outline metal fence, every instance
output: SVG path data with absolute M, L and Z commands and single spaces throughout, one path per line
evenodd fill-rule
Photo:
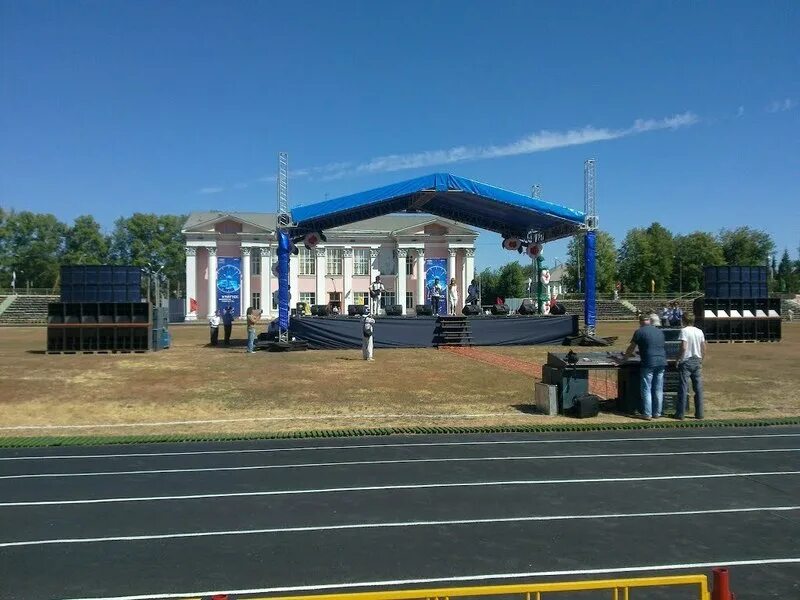
M 565 582 L 549 582 L 522 584 L 412 590 L 384 591 L 369 591 L 371 592 L 269 598 L 268 600 L 448 600 L 456 598 L 472 598 L 498 596 L 519 596 L 519 600 L 542 600 L 545 595 L 573 592 L 608 592 L 608 598 L 615 600 L 631 600 L 631 590 L 641 589 L 646 594 L 648 589 L 652 591 L 656 588 L 683 588 L 698 600 L 711 600 L 707 575 L 676 575 L 672 576 L 592 580 Z M 639 598 L 648 598 L 645 594 Z

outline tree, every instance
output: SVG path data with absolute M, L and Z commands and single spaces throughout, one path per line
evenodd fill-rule
M 58 280 L 60 258 L 63 251 L 66 226 L 50 214 L 39 214 L 26 211 L 16 213 L 12 211 L 3 213 L 0 222 L 2 237 L 0 244 L 0 261 L 6 270 L 5 279 L 10 280 L 12 270 L 17 273 L 17 287 L 22 287 L 29 281 L 32 287 L 45 288 L 54 288 Z
M 596 231 L 596 290 L 601 293 L 612 293 L 617 279 L 617 253 L 613 237 L 609 233 L 602 231 Z M 584 236 L 575 236 L 569 241 L 564 283 L 569 291 L 578 291 L 578 273 L 584 278 L 584 259 L 583 255 L 584 241 Z
M 797 278 L 794 272 L 793 265 L 789 255 L 788 249 L 785 249 L 777 269 L 776 281 L 780 292 L 792 292 L 796 290 L 797 284 Z
M 495 298 L 499 295 L 498 276 L 496 271 L 490 268 L 485 268 L 479 275 L 478 279 L 480 287 L 481 299 L 481 304 L 489 304 L 493 303 Z
M 115 223 L 115 228 L 111 236 L 110 257 L 114 263 L 145 267 L 149 265 L 155 268 L 163 267 L 163 273 L 169 280 L 171 289 L 175 290 L 185 279 L 185 269 L 184 238 L 181 230 L 186 216 L 136 213 L 130 217 L 118 219 Z
M 508 298 L 519 298 L 528 296 L 527 283 L 527 276 L 522 266 L 519 262 L 513 261 L 501 267 L 498 276 L 498 283 L 499 295 Z
M 627 290 L 637 292 L 651 292 L 651 281 L 655 281 L 655 291 L 664 293 L 668 289 L 673 269 L 674 249 L 674 241 L 671 233 L 658 223 L 653 223 L 646 229 L 636 228 L 629 231 L 618 253 L 618 267 L 621 282 Z
M 109 240 L 101 233 L 100 226 L 92 215 L 84 215 L 76 218 L 72 227 L 66 232 L 64 256 L 62 260 L 63 264 L 85 265 L 98 264 L 107 264 L 109 259 L 108 254 Z
M 702 291 L 704 279 L 704 266 L 713 266 L 724 265 L 725 261 L 721 245 L 714 235 L 704 232 L 694 232 L 684 236 L 675 237 L 675 262 L 673 267 L 672 290 L 697 291 Z
M 720 240 L 725 261 L 728 265 L 759 266 L 768 264 L 769 257 L 775 249 L 775 243 L 767 232 L 744 226 L 731 230 L 724 230 L 720 232 Z

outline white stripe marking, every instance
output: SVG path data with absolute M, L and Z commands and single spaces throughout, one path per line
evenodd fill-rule
M 247 422 L 284 421 L 298 420 L 298 416 L 274 416 L 272 417 L 259 417 L 228 419 L 148 422 L 112 423 L 64 425 L 47 424 L 39 425 L 21 425 L 0 427 L 3 431 L 47 429 L 86 429 L 109 428 L 145 427 L 206 424 L 217 424 Z M 442 414 L 409 413 L 405 414 L 339 414 L 302 416 L 301 420 L 364 419 L 409 418 L 438 418 L 447 419 L 470 418 L 499 417 L 526 417 L 522 412 L 508 412 L 506 413 Z
M 783 512 L 800 510 L 800 506 L 778 506 L 776 507 L 761 507 L 642 513 L 619 513 L 588 515 L 561 515 L 518 517 L 450 520 L 350 524 L 323 526 L 307 526 L 238 530 L 232 530 L 108 537 L 51 539 L 9 542 L 0 543 L 0 548 L 5 547 L 35 546 L 42 545 L 155 540 L 263 534 L 295 533 L 342 530 L 396 528 L 485 524 L 573 520 L 613 519 L 626 518 L 683 516 L 763 512 Z
M 648 565 L 625 567 L 613 567 L 575 570 L 563 570 L 481 574 L 428 578 L 405 579 L 290 586 L 233 590 L 217 590 L 211 591 L 106 597 L 97 597 L 75 598 L 69 600 L 153 600 L 198 597 L 206 597 L 217 594 L 226 594 L 233 595 L 263 593 L 270 594 L 361 588 L 379 588 L 402 586 L 456 582 L 471 582 L 544 577 L 557 577 L 666 571 L 713 568 L 722 566 L 730 567 L 793 564 L 800 563 L 800 558 L 783 558 L 736 560 L 720 560 L 713 562 L 701 562 L 677 564 Z
M 464 457 L 355 461 L 243 466 L 231 467 L 213 467 L 178 469 L 165 469 L 97 472 L 22 474 L 0 476 L 0 480 L 19 479 L 106 476 L 166 474 L 259 470 L 327 467 L 435 463 L 502 461 L 577 459 L 658 457 L 669 456 L 744 454 L 800 452 L 800 448 L 779 449 L 756 449 L 671 452 L 560 455 L 507 456 L 497 457 Z
M 158 501 L 243 497 L 275 496 L 374 491 L 407 490 L 448 488 L 570 484 L 621 482 L 680 480 L 773 476 L 800 475 L 800 471 L 776 471 L 768 472 L 716 473 L 710 474 L 630 477 L 550 480 L 517 480 L 455 483 L 408 484 L 393 485 L 287 490 L 277 490 L 253 492 L 243 492 L 165 496 L 101 498 L 91 499 L 38 501 L 6 502 L 0 503 L 0 507 L 71 505 Z
M 612 443 L 631 442 L 713 440 L 800 437 L 800 433 L 787 433 L 785 434 L 767 434 L 696 436 L 689 435 L 681 436 L 602 438 L 593 439 L 589 438 L 577 439 L 566 438 L 527 440 L 502 440 L 455 442 L 426 442 L 342 445 L 334 446 L 305 446 L 278 448 L 243 449 L 140 453 L 128 453 L 77 455 L 36 455 L 0 457 L 0 461 L 80 459 L 97 459 L 114 458 L 182 456 L 289 452 L 331 450 L 350 450 L 384 448 L 402 448 L 501 445 L 579 443 Z

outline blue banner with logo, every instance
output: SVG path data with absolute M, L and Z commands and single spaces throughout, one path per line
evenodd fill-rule
M 241 263 L 241 257 L 218 257 L 216 285 L 217 289 L 217 307 L 221 314 L 228 306 L 231 306 L 235 317 L 241 316 L 241 286 L 242 282 Z
M 447 258 L 433 258 L 431 259 L 425 259 L 425 291 L 426 303 L 431 306 L 431 292 L 434 285 L 438 283 L 440 290 L 439 310 L 438 314 L 447 314 L 447 309 L 446 305 L 447 301 Z

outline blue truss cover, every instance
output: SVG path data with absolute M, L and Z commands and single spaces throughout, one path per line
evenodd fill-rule
M 530 230 L 545 233 L 545 242 L 573 235 L 583 227 L 585 216 L 583 212 L 537 199 L 518 193 L 447 173 L 435 173 L 362 192 L 305 206 L 298 206 L 291 210 L 294 233 L 301 234 L 311 231 L 319 231 L 394 212 L 419 212 L 431 214 L 510 236 L 525 237 Z

